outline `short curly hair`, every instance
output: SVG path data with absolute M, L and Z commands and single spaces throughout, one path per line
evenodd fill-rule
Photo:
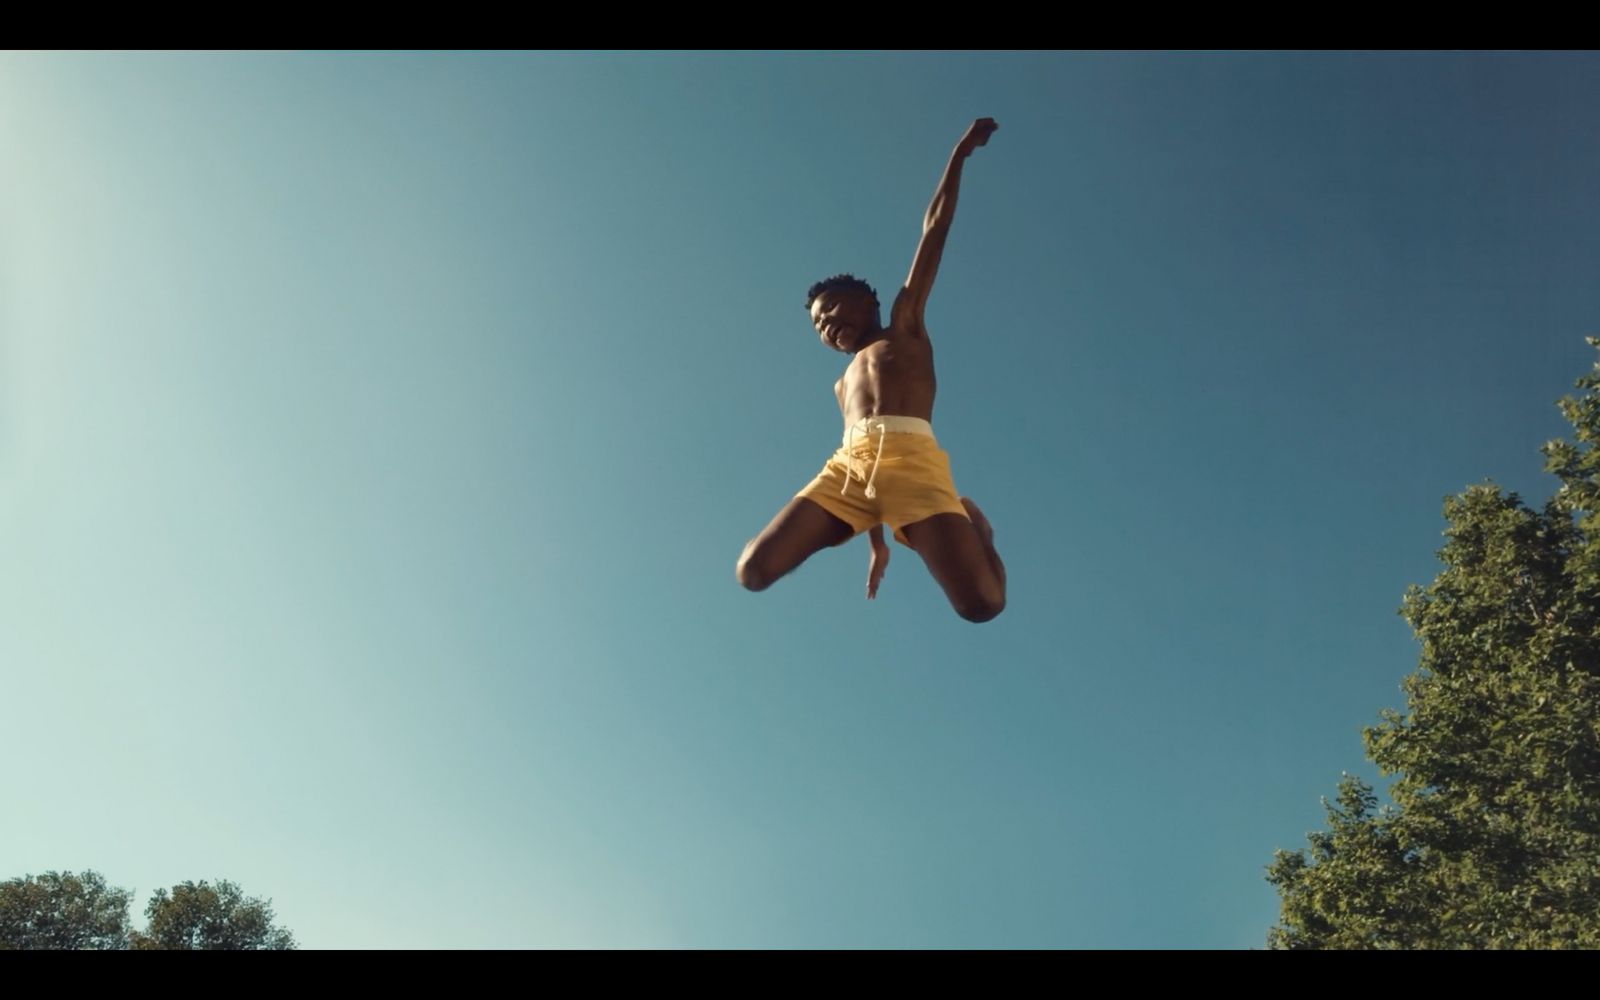
M 875 305 L 881 307 L 876 291 L 866 282 L 850 274 L 838 274 L 813 284 L 808 291 L 804 308 L 809 312 L 815 299 L 824 292 L 841 289 L 863 291 L 872 297 Z

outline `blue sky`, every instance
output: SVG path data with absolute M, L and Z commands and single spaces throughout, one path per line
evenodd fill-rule
M 1368 775 L 1358 731 L 1399 700 L 1417 648 L 1396 612 L 1404 588 L 1436 574 L 1443 497 L 1489 477 L 1537 502 L 1552 490 L 1537 445 L 1567 430 L 1553 403 L 1589 365 L 1600 310 L 1599 59 L 1589 54 L 1397 53 L 6 53 L 0 66 L 0 753 L 6 788 L 0 876 L 92 867 L 140 895 L 185 879 L 228 878 L 267 898 L 305 947 L 1261 947 L 1277 906 L 1262 873 L 1275 848 L 1300 847 L 1344 770 Z M 1010 575 L 1008 610 L 985 626 L 957 619 L 912 552 L 897 545 L 878 601 L 865 602 L 866 543 L 827 552 L 759 596 L 735 585 L 738 550 L 821 466 L 840 434 L 831 387 L 845 360 L 819 346 L 802 309 L 807 285 L 846 269 L 893 295 L 949 149 L 979 115 L 1001 128 L 972 161 L 928 317 L 941 386 L 933 423 L 962 490 L 985 506 Z

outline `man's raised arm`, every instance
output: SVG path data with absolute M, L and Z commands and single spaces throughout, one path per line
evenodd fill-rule
M 891 316 L 891 325 L 921 335 L 923 331 L 923 315 L 936 275 L 956 206 L 964 161 L 976 148 L 985 144 L 998 126 L 992 118 L 981 118 L 974 122 L 956 146 L 925 217 L 923 234 L 908 277 L 894 304 Z

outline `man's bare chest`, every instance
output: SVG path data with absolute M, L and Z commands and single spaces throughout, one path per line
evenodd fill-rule
M 885 388 L 931 383 L 933 376 L 931 351 L 922 345 L 876 344 L 862 351 L 855 356 L 835 385 L 835 391 L 841 402 L 853 395 L 866 390 L 876 396 Z

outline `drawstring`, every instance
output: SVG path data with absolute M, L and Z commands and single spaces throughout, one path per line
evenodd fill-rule
M 878 427 L 879 433 L 879 443 L 873 467 L 864 491 L 866 498 L 873 499 L 878 495 L 874 485 L 875 476 L 878 469 L 886 437 L 884 425 L 880 423 Z
M 877 495 L 874 483 L 877 470 L 880 462 L 886 436 L 886 428 L 884 423 L 880 421 L 876 425 L 879 435 L 879 442 L 873 466 L 865 487 L 864 494 L 867 499 L 874 499 Z M 849 486 L 851 469 L 848 464 L 853 454 L 854 439 L 856 431 L 856 424 L 852 424 L 850 428 L 846 451 L 847 467 L 844 484 L 841 490 L 841 495 L 846 495 Z
M 845 452 L 846 472 L 844 478 L 844 483 L 841 489 L 841 497 L 847 493 L 850 477 L 853 470 L 851 464 L 853 457 L 853 448 L 856 429 L 856 424 L 852 423 L 847 431 Z

